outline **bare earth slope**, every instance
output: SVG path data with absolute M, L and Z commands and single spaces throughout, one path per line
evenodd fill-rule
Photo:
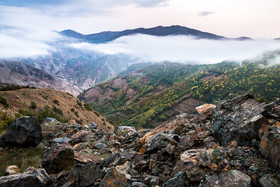
M 72 120 L 73 123 L 77 122 L 83 125 L 88 125 L 93 122 L 97 124 L 99 128 L 101 128 L 105 131 L 112 131 L 113 127 L 110 123 L 106 121 L 106 119 L 101 116 L 93 111 L 86 110 L 84 103 L 81 102 L 76 98 L 71 95 L 61 91 L 49 89 L 32 89 L 22 89 L 10 91 L 0 91 L 0 97 L 4 97 L 6 99 L 9 106 L 6 108 L 0 103 L 0 111 L 7 113 L 10 115 L 15 115 L 20 109 L 37 110 L 42 109 L 47 106 L 51 108 L 55 107 L 63 112 L 63 117 Z M 30 109 L 31 103 L 33 101 L 36 105 L 36 109 Z

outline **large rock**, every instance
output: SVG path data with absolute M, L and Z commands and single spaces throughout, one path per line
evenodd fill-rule
M 268 129 L 268 130 L 262 138 L 261 140 L 260 147 L 261 154 L 266 158 L 270 160 L 273 164 L 279 167 L 280 167 L 280 127 L 274 126 L 273 126 Z
M 279 187 L 280 185 L 280 177 L 274 174 L 267 174 L 263 176 L 262 176 L 260 180 L 260 183 L 262 187 Z
M 206 104 L 199 106 L 194 109 L 196 109 L 198 113 L 202 114 L 206 114 L 207 115 L 208 114 L 212 114 L 213 111 L 216 107 L 216 105 L 210 104 Z
M 45 137 L 46 136 L 50 133 L 57 133 L 61 131 L 65 131 L 66 129 L 66 125 L 60 122 L 53 118 L 46 118 L 40 125 L 42 129 L 42 133 Z
M 132 135 L 136 135 L 137 133 L 137 131 L 134 127 L 130 126 L 119 126 L 115 128 L 114 133 L 118 136 L 123 136 Z
M 201 186 L 208 187 L 250 187 L 251 185 L 251 179 L 249 176 L 242 172 L 237 170 L 233 170 L 223 173 L 218 174 L 220 175 L 214 175 L 206 177 L 206 178 L 201 184 Z
M 80 130 L 82 131 L 79 131 L 71 137 L 72 139 L 72 143 L 74 144 L 82 142 L 86 142 L 91 141 L 94 139 L 94 133 L 90 131 Z
M 57 173 L 63 170 L 70 170 L 74 165 L 74 152 L 72 148 L 68 143 L 58 144 L 56 143 L 49 148 L 51 149 L 47 149 L 44 153 L 42 159 L 42 167 L 46 169 L 48 173 Z
M 24 173 L 0 177 L 0 186 L 3 187 L 23 187 L 27 186 L 46 187 L 50 186 L 52 182 L 50 178 L 44 169 L 37 170 L 37 169 L 32 168 L 28 168 Z
M 42 132 L 41 127 L 38 122 L 38 118 L 37 117 L 23 116 L 15 120 L 9 128 L 7 133 L 6 133 L 4 137 L 5 143 L 6 145 L 25 146 L 34 146 L 34 147 L 40 143 L 42 138 Z
M 82 186 L 80 187 L 87 186 L 92 186 L 96 180 L 97 179 L 101 178 L 102 179 L 105 174 L 105 171 L 101 170 L 99 166 L 94 162 L 89 162 L 91 163 L 83 164 L 76 164 L 71 170 L 68 176 L 67 181 L 70 181 L 72 185 L 77 186 Z
M 258 139 L 258 131 L 263 125 L 268 123 L 266 119 L 262 114 L 265 110 L 263 105 L 256 101 L 253 96 L 249 95 L 245 95 L 226 101 L 220 103 L 215 110 L 211 124 L 211 130 L 216 139 L 220 141 L 224 146 L 232 140 L 236 140 L 240 145 L 246 145 L 250 143 L 254 139 Z
M 115 168 L 112 168 L 108 170 L 99 187 L 128 187 L 129 185 L 125 176 L 124 175 L 119 173 Z

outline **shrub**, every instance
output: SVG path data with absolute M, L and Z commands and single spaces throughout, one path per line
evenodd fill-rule
M 77 104 L 80 106 L 82 106 L 82 103 L 78 100 L 77 99 Z
M 93 110 L 90 106 L 89 104 L 85 103 L 84 104 L 85 109 L 89 111 L 93 111 Z
M 59 105 L 59 101 L 56 99 L 52 101 L 54 102 L 53 103 L 57 105 Z
M 75 117 L 79 117 L 78 111 L 77 110 L 74 114 L 77 116 Z
M 4 112 L 0 112 L 0 134 L 3 134 L 9 127 L 13 122 L 14 120 L 14 118 L 10 117 L 5 113 Z
M 31 102 L 30 107 L 28 108 L 35 109 L 37 108 L 37 106 L 35 102 Z
M 69 109 L 73 112 L 76 110 L 73 108 Z
M 63 113 L 61 109 L 57 108 L 54 106 L 53 108 L 53 112 L 54 112 L 62 116 L 63 116 Z
M 39 167 L 41 162 L 41 158 L 44 152 L 44 150 L 42 149 L 36 149 L 32 148 L 34 149 L 23 149 L 17 150 L 19 149 L 6 153 L 0 154 L 0 176 L 6 175 L 5 174 L 5 170 L 8 165 L 16 165 L 20 168 L 20 172 L 26 171 L 25 170 L 29 167 L 33 167 L 37 168 Z
M 37 89 L 35 87 L 25 86 L 14 85 L 10 85 L 5 87 L 0 88 L 0 91 L 11 91 L 21 89 L 28 88 L 33 89 Z
M 0 96 L 0 103 L 4 105 L 5 108 L 8 108 L 9 105 L 8 105 L 7 101 L 4 97 Z

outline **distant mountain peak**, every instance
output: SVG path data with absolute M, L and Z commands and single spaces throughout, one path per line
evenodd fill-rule
M 85 40 L 88 42 L 95 43 L 103 43 L 115 40 L 116 39 L 121 37 L 126 36 L 137 34 L 143 34 L 155 36 L 166 36 L 179 35 L 192 36 L 198 39 L 210 39 L 214 40 L 227 39 L 226 37 L 213 34 L 212 33 L 204 32 L 194 29 L 177 25 L 173 25 L 171 26 L 158 26 L 151 28 L 144 28 L 130 29 L 122 31 L 108 31 L 92 34 L 90 34 L 84 35 L 72 30 L 68 29 L 61 32 L 60 33 L 66 36 Z

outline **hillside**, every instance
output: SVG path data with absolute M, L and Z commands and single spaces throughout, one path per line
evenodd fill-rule
M 23 114 L 28 113 L 35 113 L 41 111 L 48 111 L 52 112 L 61 118 L 61 119 L 70 120 L 71 123 L 79 123 L 83 125 L 88 125 L 92 122 L 96 123 L 99 127 L 107 131 L 112 131 L 114 127 L 101 116 L 93 111 L 83 103 L 76 98 L 69 94 L 61 91 L 49 89 L 39 89 L 25 88 L 9 91 L 0 91 L 0 98 L 4 98 L 7 102 L 7 106 L 3 105 L 3 103 L 0 103 L 0 113 L 5 113 L 9 116 L 15 116 L 21 111 Z
M 103 43 L 115 40 L 116 39 L 125 36 L 137 34 L 143 34 L 155 36 L 160 36 L 181 35 L 192 36 L 201 39 L 212 39 L 216 40 L 221 39 L 226 39 L 225 37 L 212 34 L 207 32 L 203 32 L 198 30 L 185 27 L 177 25 L 172 25 L 174 26 L 162 27 L 164 26 L 159 26 L 151 28 L 140 28 L 121 31 L 108 31 L 99 33 L 84 35 L 75 31 L 68 29 L 70 30 L 65 30 L 61 32 L 60 33 L 66 36 L 75 38 L 87 41 L 87 42 L 96 43 Z
M 65 91 L 72 94 L 76 96 L 80 93 L 80 89 L 76 86 L 74 86 L 62 79 L 55 77 L 52 75 L 42 70 L 33 67 L 24 63 L 16 61 L 0 60 L 0 83 L 19 85 L 25 85 L 32 86 L 40 88 L 50 88 Z
M 213 65 L 187 65 L 172 63 L 156 64 L 122 77 L 104 83 L 90 89 L 81 94 L 79 98 L 88 103 L 96 110 L 102 113 L 108 119 L 119 125 L 131 125 L 139 127 L 150 127 L 155 126 L 181 113 L 191 113 L 195 112 L 195 107 L 205 102 L 212 103 L 216 103 L 222 99 L 227 98 L 231 98 L 239 94 L 246 93 L 251 93 L 261 101 L 271 100 L 279 96 L 280 69 L 280 65 L 269 65 L 270 61 L 276 58 L 274 54 L 268 54 L 258 61 L 244 62 L 241 65 L 233 62 L 225 62 Z

